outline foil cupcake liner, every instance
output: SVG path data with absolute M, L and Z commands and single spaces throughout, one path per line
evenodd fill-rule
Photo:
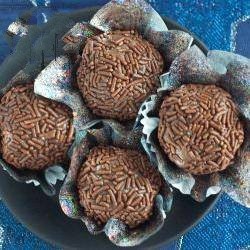
M 54 59 L 59 63 L 57 67 L 56 72 L 60 80 L 67 75 L 63 70 L 66 68 L 60 68 L 62 66 L 60 58 L 56 57 L 63 52 L 62 44 L 59 40 L 66 30 L 75 23 L 73 18 L 66 15 L 62 16 L 60 14 L 50 19 L 47 23 L 42 26 L 37 26 L 33 25 L 29 26 L 25 26 L 27 32 L 18 40 L 17 45 L 10 56 L 4 61 L 0 68 L 0 96 L 4 95 L 10 88 L 16 85 L 24 84 L 34 82 L 37 76 L 45 66 Z M 2 159 L 0 159 L 0 164 L 8 173 L 12 177 L 17 181 L 25 183 L 32 183 L 37 186 L 40 186 L 44 193 L 50 196 L 55 195 L 56 191 L 54 186 L 58 180 L 64 180 L 66 173 L 64 166 L 60 165 L 51 166 L 42 171 L 20 170 L 16 169 L 8 164 Z M 15 23 L 15 25 L 11 25 L 13 31 L 18 31 L 16 25 L 20 25 Z M 65 67 L 69 70 L 69 62 Z M 61 79 L 58 72 L 61 69 Z M 80 136 L 79 132 L 76 136 Z M 69 156 L 71 151 L 69 149 Z M 18 33 L 17 36 L 21 34 Z
M 245 206 L 250 207 L 250 188 L 249 167 L 250 161 L 249 134 L 250 86 L 250 60 L 244 57 L 229 52 L 217 51 L 209 51 L 206 56 L 196 45 L 185 51 L 178 57 L 173 62 L 168 73 L 164 74 L 160 77 L 161 85 L 156 95 L 151 95 L 142 105 L 138 114 L 137 123 L 142 125 L 143 133 L 141 142 L 151 161 L 157 167 L 164 177 L 167 182 L 184 194 L 190 195 L 197 201 L 201 202 L 211 195 L 219 193 L 221 190 L 226 192 L 235 200 Z M 234 164 L 229 167 L 224 171 L 202 176 L 195 176 L 183 171 L 172 163 L 163 152 L 160 146 L 155 132 L 158 126 L 159 122 L 158 112 L 163 98 L 168 92 L 188 83 L 207 84 L 214 84 L 221 87 L 230 93 L 241 114 L 241 118 L 244 123 L 245 136 L 243 145 L 238 152 L 234 160 Z
M 174 59 L 181 53 L 191 46 L 193 42 L 193 37 L 189 34 L 183 31 L 177 30 L 168 30 L 168 29 L 164 21 L 158 13 L 144 0 L 129 0 L 112 0 L 102 7 L 92 18 L 89 23 L 85 22 L 81 22 L 77 23 L 64 35 L 63 40 L 65 44 L 64 48 L 66 52 L 76 53 L 78 54 L 80 49 L 84 47 L 87 38 L 109 31 L 116 30 L 135 30 L 144 37 L 143 38 L 151 42 L 161 53 L 167 66 L 169 66 Z
M 98 145 L 111 145 L 124 148 L 142 150 L 140 142 L 141 132 L 140 128 L 136 127 L 133 129 L 128 131 L 125 127 L 111 120 L 100 120 L 89 123 L 86 131 L 86 135 L 78 145 L 75 145 L 74 151 L 72 156 L 70 168 L 59 195 L 59 199 L 61 207 L 64 213 L 71 218 L 82 220 L 91 234 L 97 234 L 104 232 L 111 242 L 119 246 L 134 246 L 138 245 L 157 232 L 163 226 L 166 216 L 166 212 L 170 211 L 172 203 L 172 191 L 166 183 L 161 192 L 156 196 L 155 203 L 153 214 L 150 218 L 149 221 L 142 224 L 133 229 L 129 229 L 124 223 L 116 219 L 110 219 L 105 225 L 101 226 L 97 225 L 97 223 L 85 215 L 84 210 L 80 205 L 76 188 L 76 182 L 78 170 L 82 165 L 88 154 L 90 149 Z
M 143 0 L 112 0 L 102 7 L 94 16 L 90 21 L 90 24 L 105 32 L 115 30 L 135 30 L 154 45 L 161 53 L 167 66 L 182 52 L 191 46 L 193 39 L 191 35 L 185 32 L 177 30 L 169 30 L 161 16 L 154 10 L 150 4 Z

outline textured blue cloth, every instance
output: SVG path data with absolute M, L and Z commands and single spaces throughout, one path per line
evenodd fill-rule
M 190 30 L 205 42 L 210 49 L 215 49 L 230 50 L 249 57 L 250 55 L 250 0 L 229 0 L 225 1 L 215 0 L 151 0 L 149 1 L 158 12 L 175 20 Z M 171 246 L 166 247 L 163 249 L 178 249 L 191 250 L 196 249 L 203 250 L 231 250 L 250 249 L 250 210 L 243 207 L 233 201 L 224 194 L 213 210 L 203 219 L 201 223 Z M 102 0 L 57 0 L 0 0 L 0 63 L 11 51 L 9 45 L 5 42 L 3 35 L 9 24 L 17 18 L 25 10 L 33 6 L 38 6 L 36 18 L 32 21 L 35 23 L 41 23 L 55 12 L 62 12 L 69 11 L 83 7 L 97 5 L 102 5 L 108 1 Z M 5 249 L 57 249 L 39 239 L 17 222 L 2 203 L 0 203 L 0 248 Z

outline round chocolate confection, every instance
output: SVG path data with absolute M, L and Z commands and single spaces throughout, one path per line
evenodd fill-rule
M 40 170 L 57 163 L 63 163 L 66 159 L 68 149 L 72 142 L 74 135 L 74 129 L 72 123 L 72 115 L 70 111 L 65 105 L 36 96 L 33 91 L 33 84 L 28 84 L 24 86 L 20 85 L 12 88 L 1 98 L 0 115 L 0 122 L 2 141 L 2 158 L 8 163 L 19 169 L 25 169 Z
M 161 106 L 159 115 L 160 119 L 158 134 L 159 141 L 161 146 L 171 161 L 181 168 L 192 174 L 197 175 L 208 174 L 224 170 L 232 163 L 236 153 L 243 142 L 244 138 L 244 133 L 242 124 L 238 116 L 238 112 L 234 103 L 230 95 L 222 89 L 213 85 L 203 85 L 190 84 L 182 86 L 178 89 L 171 92 L 169 96 L 166 96 Z
M 78 85 L 81 91 L 87 106 L 91 109 L 93 113 L 102 117 L 113 118 L 119 120 L 127 120 L 135 118 L 140 106 L 145 99 L 156 90 L 159 85 L 159 76 L 163 70 L 163 60 L 160 54 L 150 43 L 145 40 L 134 31 L 113 31 L 92 37 L 88 40 L 82 54 L 82 61 L 78 71 Z
M 120 220 L 131 228 L 133 228 L 147 220 L 152 213 L 155 197 L 159 192 L 161 185 L 161 176 L 150 164 L 147 157 L 136 151 L 111 147 L 95 147 L 90 152 L 78 175 L 77 185 L 80 199 L 80 203 L 85 209 L 86 215 L 95 219 L 97 223 L 101 224 L 105 223 L 111 218 L 115 218 Z

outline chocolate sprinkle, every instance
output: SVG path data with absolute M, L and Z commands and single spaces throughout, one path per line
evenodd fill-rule
M 85 209 L 86 214 L 94 219 L 100 224 L 106 223 L 111 218 L 115 218 L 120 220 L 126 224 L 131 228 L 133 228 L 147 220 L 152 213 L 153 206 L 155 197 L 159 192 L 161 185 L 161 179 L 160 175 L 150 164 L 146 157 L 137 151 L 112 147 L 99 147 L 92 148 L 89 154 L 79 173 L 77 183 L 80 201 L 80 203 Z
M 127 120 L 135 118 L 142 102 L 159 87 L 159 82 L 158 78 L 163 70 L 163 60 L 159 52 L 153 46 L 134 31 L 113 31 L 89 38 L 83 51 L 81 64 L 78 70 L 78 85 L 82 93 L 88 107 L 92 110 L 94 114 L 107 118 L 114 118 L 120 120 Z
M 65 105 L 36 96 L 33 91 L 33 84 L 28 84 L 26 85 L 20 85 L 12 88 L 1 98 L 0 115 L 0 120 L 2 143 L 2 149 L 3 159 L 8 163 L 19 169 L 25 169 L 40 170 L 57 163 L 63 163 L 66 159 L 68 149 L 72 142 L 74 135 L 74 129 L 72 123 L 72 116 L 70 111 Z
M 160 119 L 158 134 L 159 141 L 166 154 L 178 166 L 191 173 L 196 175 L 207 174 L 223 170 L 233 163 L 233 160 L 237 151 L 243 142 L 244 138 L 243 126 L 238 117 L 238 112 L 235 105 L 232 100 L 231 96 L 224 90 L 214 85 L 203 85 L 189 84 L 183 86 L 176 90 L 171 92 L 169 96 L 166 96 L 162 104 L 159 115 Z

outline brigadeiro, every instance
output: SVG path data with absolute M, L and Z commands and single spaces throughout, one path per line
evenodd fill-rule
M 208 174 L 226 169 L 229 165 L 233 163 L 234 158 L 237 151 L 243 142 L 244 138 L 243 126 L 239 118 L 239 114 L 230 94 L 220 88 L 212 85 L 187 84 L 171 92 L 164 100 L 159 113 L 160 121 L 158 131 L 158 136 L 160 144 L 164 151 L 175 164 L 186 171 L 196 175 Z
M 25 169 L 40 170 L 58 163 L 63 163 L 66 159 L 68 149 L 72 142 L 74 135 L 74 129 L 72 123 L 72 115 L 69 109 L 64 105 L 35 95 L 33 91 L 33 84 L 26 84 L 13 87 L 1 98 L 0 115 L 1 135 L 2 139 L 1 143 L 2 151 L 2 157 L 6 162 L 19 169 Z
M 149 219 L 153 209 L 154 199 L 160 190 L 162 181 L 159 173 L 152 167 L 147 159 L 144 155 L 137 151 L 119 148 L 111 146 L 107 147 L 99 146 L 91 149 L 89 154 L 78 175 L 77 184 L 81 207 L 84 207 L 87 216 L 92 217 L 98 224 L 105 224 L 111 218 L 115 218 L 120 220 L 131 228 L 133 228 Z
M 82 55 L 82 60 L 78 72 L 78 85 L 82 93 L 84 99 L 87 105 L 92 111 L 96 115 L 107 118 L 113 118 L 121 121 L 134 119 L 138 112 L 139 108 L 143 101 L 159 87 L 159 82 L 158 77 L 163 71 L 163 59 L 159 52 L 147 41 L 143 39 L 139 34 L 134 31 L 112 31 L 95 36 L 88 39 L 84 48 Z

